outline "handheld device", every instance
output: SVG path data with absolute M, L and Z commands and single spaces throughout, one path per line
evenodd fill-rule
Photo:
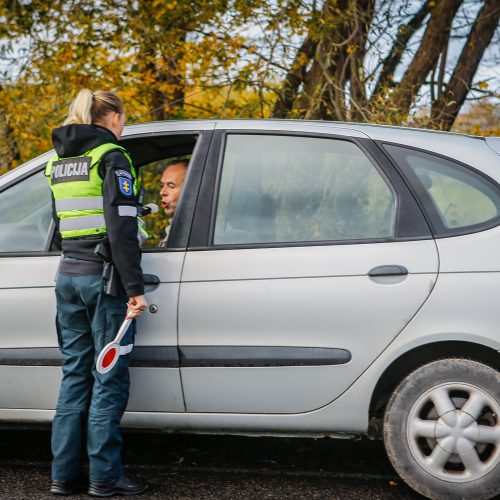
M 138 209 L 138 216 L 141 217 L 148 215 L 152 213 L 157 213 L 158 211 L 158 205 L 157 205 L 153 203 L 149 203 L 145 205 L 141 205 Z

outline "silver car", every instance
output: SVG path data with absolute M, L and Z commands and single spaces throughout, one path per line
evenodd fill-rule
M 217 120 L 150 123 L 127 127 L 122 140 L 145 178 L 145 203 L 159 201 L 157 177 L 170 157 L 190 158 L 187 178 L 165 249 L 157 246 L 166 223 L 158 213 L 150 244 L 144 247 L 143 262 L 150 312 L 139 319 L 139 334 L 132 355 L 132 393 L 122 425 L 128 427 L 223 433 L 326 436 L 367 434 L 383 437 L 392 465 L 412 488 L 431 498 L 491 498 L 500 492 L 500 138 L 481 138 L 412 129 L 355 124 L 299 121 L 244 121 Z M 43 172 L 49 152 L 0 177 L 0 422 L 50 422 L 54 413 L 61 374 L 61 360 L 56 339 L 54 281 L 61 248 L 52 222 L 49 187 Z

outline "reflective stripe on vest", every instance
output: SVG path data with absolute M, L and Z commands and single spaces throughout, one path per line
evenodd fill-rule
M 75 210 L 103 210 L 103 197 L 101 196 L 99 197 L 73 198 L 62 199 L 56 201 L 56 211 L 59 212 Z
M 54 196 L 57 216 L 59 220 L 59 230 L 63 238 L 69 238 L 103 234 L 107 232 L 104 217 L 102 190 L 103 180 L 99 177 L 98 166 L 103 156 L 112 150 L 121 150 L 130 163 L 133 177 L 133 192 L 137 195 L 137 183 L 135 170 L 130 157 L 123 147 L 112 143 L 106 143 L 86 152 L 78 157 L 60 158 L 56 155 L 50 159 L 46 166 L 45 173 Z
M 65 218 L 61 219 L 59 224 L 61 235 L 63 231 L 79 231 L 97 228 L 105 228 L 105 220 L 103 215 L 91 215 L 87 216 L 81 216 Z

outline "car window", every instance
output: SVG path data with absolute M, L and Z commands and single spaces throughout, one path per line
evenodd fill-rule
M 234 135 L 227 136 L 223 161 L 213 241 L 215 245 L 228 244 L 257 244 L 261 243 L 333 241 L 383 238 L 393 236 L 396 208 L 396 198 L 379 171 L 358 146 L 348 141 L 324 138 L 262 135 Z
M 498 186 L 491 180 L 464 166 L 434 155 L 394 145 L 383 145 L 401 167 L 406 175 L 413 183 L 424 198 L 429 197 L 432 203 L 430 217 L 436 219 L 438 223 L 437 227 L 443 227 L 441 234 L 450 234 L 468 227 L 491 222 L 498 218 L 500 214 L 500 192 Z
M 41 171 L 24 179 L 1 192 L 0 197 L 0 252 L 44 251 L 51 222 L 51 202 L 50 189 L 45 174 Z
M 159 244 L 166 236 L 166 230 L 169 224 L 169 221 L 161 205 L 161 198 L 160 193 L 161 187 L 160 180 L 164 170 L 169 162 L 175 159 L 180 159 L 176 156 L 163 159 L 141 166 L 139 173 L 139 178 L 143 186 L 143 205 L 154 203 L 158 206 L 158 212 L 149 214 L 141 219 L 145 222 L 145 228 L 149 236 L 142 246 L 144 248 L 156 248 Z M 190 155 L 184 155 L 181 159 L 190 160 Z

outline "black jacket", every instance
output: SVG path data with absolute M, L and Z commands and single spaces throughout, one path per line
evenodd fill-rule
M 137 208 L 136 196 L 124 194 L 120 188 L 120 183 L 119 179 L 131 173 L 130 163 L 120 150 L 108 152 L 99 163 L 99 174 L 103 181 L 102 191 L 103 195 L 104 215 L 113 264 L 118 272 L 125 292 L 128 297 L 144 294 L 143 276 L 140 262 L 142 258 L 137 236 L 137 217 L 119 215 L 119 206 L 131 206 Z M 109 129 L 96 125 L 73 124 L 54 129 L 52 133 L 53 144 L 58 156 L 63 158 L 78 156 L 104 143 L 118 143 L 115 135 Z M 102 235 L 77 238 L 62 238 L 62 251 L 65 256 L 86 260 L 96 261 L 102 259 L 94 254 L 95 246 L 104 239 Z M 57 218 L 54 212 L 54 217 L 57 223 Z

